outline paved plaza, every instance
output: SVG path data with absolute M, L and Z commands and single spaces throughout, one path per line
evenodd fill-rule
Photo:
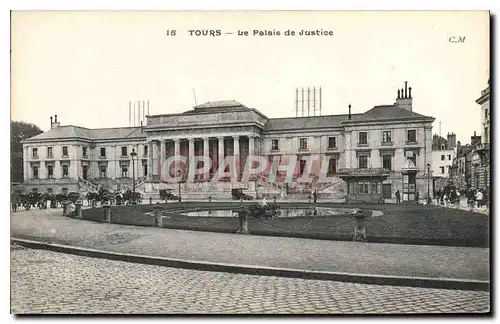
M 11 252 L 11 313 L 35 313 L 84 314 L 91 313 L 171 313 L 282 314 L 333 314 L 408 313 L 482 313 L 489 311 L 490 296 L 487 292 L 385 286 L 298 279 L 188 270 L 76 256 L 47 251 L 13 248 Z

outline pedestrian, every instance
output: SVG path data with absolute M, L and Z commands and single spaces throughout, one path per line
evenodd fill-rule
M 477 207 L 480 208 L 482 207 L 483 203 L 483 194 L 480 189 L 478 189 L 476 195 Z
M 449 195 L 450 201 L 450 203 L 454 206 L 455 206 L 457 197 L 456 195 L 456 191 L 452 189 L 450 192 L 450 197 Z
M 315 204 L 317 200 L 317 193 L 315 189 L 313 192 L 313 196 L 314 202 Z
M 399 190 L 397 190 L 395 194 L 396 198 L 396 203 L 399 203 L 397 204 L 401 203 L 401 196 Z
M 239 227 L 238 225 L 237 233 L 244 233 L 247 229 L 243 226 L 245 221 L 247 221 L 247 212 L 243 205 L 244 204 L 242 204 L 238 213 Z
M 417 191 L 415 195 L 415 200 L 418 204 L 419 200 L 419 192 Z
M 467 194 L 467 204 L 468 202 L 469 211 L 473 211 L 474 209 L 475 200 L 475 196 L 474 192 L 470 187 L 469 190 Z

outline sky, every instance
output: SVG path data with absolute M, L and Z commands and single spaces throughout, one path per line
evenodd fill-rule
M 322 87 L 322 115 L 347 113 L 349 103 L 353 113 L 362 113 L 376 105 L 393 104 L 405 80 L 412 87 L 413 111 L 436 118 L 432 133 L 438 133 L 441 120 L 441 136 L 453 131 L 462 143 L 468 143 L 474 130 L 481 135 L 481 109 L 475 102 L 489 80 L 489 13 L 480 11 L 442 12 L 370 12 L 366 11 L 322 12 L 205 12 L 120 11 L 98 12 L 91 11 L 41 12 L 12 12 L 11 25 L 11 119 L 35 123 L 43 130 L 50 129 L 50 116 L 57 114 L 62 125 L 76 125 L 89 128 L 129 126 L 129 101 L 150 100 L 150 114 L 178 113 L 191 109 L 197 103 L 220 100 L 236 100 L 249 107 L 257 109 L 269 118 L 295 116 L 295 93 L 297 88 Z M 300 30 L 316 30 L 333 31 L 333 36 L 298 36 Z M 222 36 L 191 36 L 188 30 L 222 30 Z M 279 31 L 281 35 L 252 36 L 254 31 Z M 457 43 L 449 42 L 451 37 L 466 37 L 464 42 Z M 284 36 L 286 30 L 295 30 L 296 36 Z M 238 36 L 238 31 L 249 31 L 249 36 Z M 166 34 L 176 30 L 175 36 Z

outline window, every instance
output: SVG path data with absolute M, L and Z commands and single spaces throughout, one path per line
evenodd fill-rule
M 48 165 L 47 168 L 47 178 L 52 179 L 53 177 L 53 167 L 52 165 Z
M 448 155 L 448 160 L 451 160 L 451 155 Z
M 441 144 L 441 150 L 444 150 L 445 149 L 445 145 L 443 144 Z
M 277 139 L 273 139 L 272 142 L 272 148 L 270 149 L 275 150 L 279 150 L 279 140 Z
M 299 141 L 300 146 L 299 149 L 302 150 L 307 150 L 308 146 L 307 148 L 307 138 L 300 138 L 300 143 Z
M 82 155 L 83 157 L 87 157 L 87 147 L 82 147 Z
M 358 168 L 363 169 L 369 168 L 368 167 L 368 156 L 364 155 L 362 155 L 358 157 Z
M 487 119 L 488 117 L 488 109 L 485 109 L 485 114 L 484 118 Z
M 47 147 L 47 157 L 53 157 L 53 148 L 51 147 Z
M 143 169 L 144 167 L 144 176 L 147 176 L 148 175 L 148 171 L 147 164 L 144 164 Z
M 383 131 L 383 137 L 382 142 L 385 143 L 390 143 L 392 142 L 391 137 L 391 131 Z
M 392 157 L 393 156 L 385 154 L 387 155 L 383 155 L 383 168 L 388 170 L 392 171 Z
M 337 172 L 337 160 L 335 158 L 331 158 L 329 161 L 328 172 L 328 174 L 336 174 Z
M 122 157 L 123 156 L 127 156 L 128 155 L 127 152 L 127 147 L 125 146 L 121 148 Z
M 367 141 L 367 132 L 359 132 L 358 144 L 368 144 Z
M 147 156 L 148 154 L 148 145 L 144 145 L 144 154 L 142 155 Z
M 412 143 L 416 143 L 416 130 L 408 130 L 407 133 L 407 142 Z
M 484 138 L 484 142 L 487 143 L 489 143 L 489 138 L 488 127 L 485 127 L 484 130 L 484 134 L 485 134 Z
M 441 155 L 441 159 L 442 161 L 445 160 L 445 155 Z
M 39 175 L 39 173 L 38 166 L 34 166 L 32 167 L 33 179 L 38 179 Z
M 101 148 L 100 151 L 100 156 L 102 157 L 106 157 L 106 148 Z
M 53 188 L 47 188 L 47 193 L 52 194 L 53 192 Z
M 121 174 L 122 178 L 128 178 L 128 166 L 126 165 L 122 165 L 121 168 Z
M 67 195 L 68 193 L 68 188 L 62 188 L 62 193 L 63 195 Z
M 337 147 L 336 142 L 336 137 L 329 137 L 328 140 L 328 148 L 331 149 L 335 148 Z
M 301 175 L 304 174 L 306 163 L 306 161 L 301 159 L 299 162 L 300 162 L 300 173 Z
M 103 165 L 99 167 L 100 175 L 101 178 L 107 178 L 107 166 L 105 165 Z
M 63 171 L 62 177 L 64 178 L 68 178 L 69 176 L 69 165 L 63 165 L 62 168 L 62 173 Z
M 68 148 L 67 146 L 63 146 L 62 149 L 62 156 L 68 156 Z
M 413 163 L 415 166 L 416 168 L 417 166 L 416 162 L 417 162 L 416 158 L 416 154 L 414 154 L 410 157 L 409 158 Z
M 32 157 L 34 158 L 38 158 L 38 149 L 36 148 L 32 148 Z
M 444 167 L 442 167 L 444 166 L 440 167 L 441 171 L 441 174 L 444 174 Z

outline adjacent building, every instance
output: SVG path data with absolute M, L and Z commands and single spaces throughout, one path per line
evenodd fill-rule
M 450 178 L 450 169 L 456 156 L 456 135 L 453 133 L 448 133 L 446 139 L 438 135 L 437 134 L 433 135 L 432 152 L 432 159 L 431 168 L 433 177 L 434 189 L 439 190 L 443 189 L 448 183 L 451 179 Z
M 280 118 L 269 118 L 257 110 L 232 100 L 205 103 L 182 113 L 147 116 L 147 125 L 143 127 L 134 127 L 99 129 L 89 129 L 77 126 L 61 126 L 56 117 L 51 122 L 51 130 L 24 141 L 25 185 L 26 190 L 61 192 L 94 190 L 98 184 L 113 190 L 121 190 L 132 185 L 132 175 L 138 182 L 136 187 L 146 195 L 157 195 L 159 190 L 174 189 L 180 186 L 183 195 L 195 198 L 218 197 L 229 197 L 233 188 L 241 188 L 252 194 L 263 195 L 283 188 L 283 178 L 278 177 L 272 182 L 262 178 L 244 179 L 245 162 L 248 155 L 258 155 L 282 165 L 296 162 L 291 183 L 286 184 L 287 191 L 294 193 L 310 193 L 311 188 L 317 190 L 319 195 L 341 198 L 345 196 L 345 184 L 337 175 L 340 169 L 384 169 L 389 177 L 376 189 L 360 184 L 355 190 L 367 191 L 378 190 L 388 199 L 394 196 L 395 191 L 404 189 L 401 171 L 409 158 L 416 167 L 415 187 L 421 198 L 426 197 L 428 181 L 427 164 L 432 164 L 432 125 L 434 118 L 413 111 L 411 88 L 406 86 L 399 90 L 394 104 L 374 106 L 363 113 L 352 113 L 350 104 L 345 113 L 310 117 Z M 185 167 L 191 163 L 201 163 L 193 158 L 200 156 L 208 157 L 215 162 L 207 173 L 193 178 L 184 177 L 185 181 L 179 184 L 163 182 L 162 167 L 171 156 L 184 156 L 188 162 L 165 172 L 185 175 L 190 171 Z M 218 164 L 227 156 L 236 156 L 235 167 L 238 171 L 238 179 L 236 183 L 225 178 L 215 178 Z M 330 179 L 325 183 L 313 176 L 310 181 L 303 182 L 304 175 L 311 171 L 306 163 L 311 157 L 320 164 L 312 167 L 325 170 Z M 136 155 L 131 155 L 132 149 Z

